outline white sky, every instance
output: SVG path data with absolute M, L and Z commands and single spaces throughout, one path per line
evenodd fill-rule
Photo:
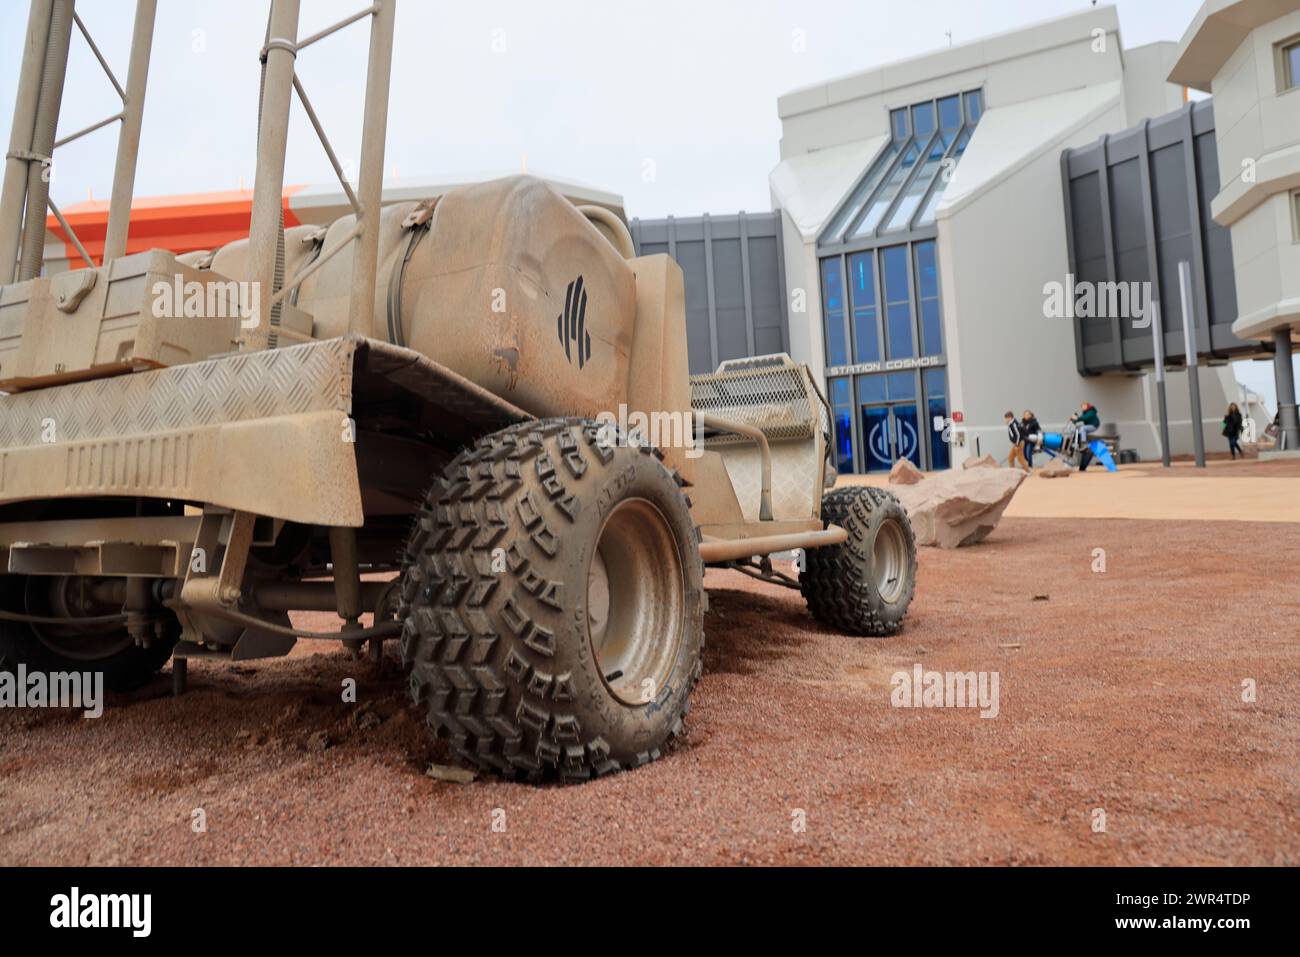
M 386 164 L 389 177 L 408 182 L 520 170 L 521 166 L 622 194 L 629 217 L 769 210 L 767 175 L 778 160 L 777 96 L 791 89 L 945 46 L 973 39 L 1086 8 L 1089 0 L 659 0 L 474 0 L 399 0 Z M 265 31 L 266 0 L 160 0 L 136 189 L 137 195 L 201 192 L 253 184 L 259 48 Z M 297 69 L 339 155 L 354 168 L 359 148 L 367 30 L 363 21 L 303 52 Z M 109 196 L 116 134 L 107 127 L 59 150 L 51 194 L 60 205 Z M 74 34 L 60 128 L 64 136 L 117 111 L 117 98 L 81 37 Z M 1180 38 L 1200 0 L 1119 0 L 1120 31 L 1125 47 Z M 78 11 L 124 85 L 134 4 L 131 0 L 80 0 Z M 27 11 L 21 0 L 0 2 L 0 142 L 7 144 Z M 301 110 L 295 104 L 286 169 L 286 183 L 327 183 L 334 176 Z M 362 8 L 367 0 L 302 0 L 301 37 Z M 1239 363 L 1241 377 L 1272 396 L 1271 367 Z M 804 37 L 804 50 L 796 52 L 795 31 Z
M 827 0 L 655 0 L 548 0 L 537 2 L 399 0 L 386 166 L 403 181 L 518 169 L 525 154 L 529 168 L 621 193 L 629 214 L 645 217 L 769 209 L 767 174 L 778 160 L 777 96 L 797 87 L 944 46 L 964 41 L 1088 7 L 1078 0 L 1033 0 L 886 2 Z M 160 0 L 136 194 L 198 192 L 252 184 L 259 49 L 265 29 L 266 0 Z M 341 157 L 356 157 L 359 147 L 367 29 L 362 22 L 303 52 L 298 72 Z M 55 201 L 66 203 L 109 194 L 115 133 L 107 128 L 59 150 L 53 190 Z M 65 135 L 116 111 L 115 97 L 82 39 L 75 34 L 60 127 Z M 1199 0 L 1135 0 L 1118 4 L 1125 46 L 1180 37 Z M 129 0 L 81 0 L 79 12 L 124 84 L 133 4 Z M 6 143 L 28 4 L 5 0 L 0 11 L 0 133 Z M 296 105 L 285 182 L 329 182 L 334 175 Z M 365 0 L 302 0 L 301 37 L 364 7 Z M 804 31 L 806 52 L 793 52 L 795 30 Z M 655 181 L 644 182 L 645 159 L 655 162 Z

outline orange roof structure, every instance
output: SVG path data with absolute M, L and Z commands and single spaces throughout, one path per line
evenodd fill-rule
M 248 235 L 253 195 L 251 189 L 218 192 L 137 198 L 131 208 L 126 253 L 131 254 L 155 248 L 167 249 L 178 254 L 198 250 L 214 249 Z M 109 205 L 108 201 L 90 200 L 69 206 L 61 211 L 79 240 L 95 262 L 85 265 L 96 266 L 102 264 Z M 70 267 L 79 268 L 84 261 L 60 223 L 52 214 L 47 219 L 48 232 L 65 244 Z M 287 186 L 283 192 L 284 223 L 286 227 L 299 225 L 299 221 L 288 202 L 303 186 Z

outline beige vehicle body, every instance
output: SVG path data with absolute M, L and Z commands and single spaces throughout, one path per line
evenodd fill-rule
M 171 579 L 181 605 L 236 602 L 251 614 L 287 611 L 281 572 L 255 583 L 248 562 L 226 549 L 241 524 L 255 557 L 292 534 L 318 546 L 290 580 L 327 574 L 330 528 L 354 528 L 358 561 L 365 571 L 394 570 L 414 509 L 435 471 L 472 438 L 530 417 L 573 416 L 614 424 L 657 441 L 666 461 L 687 480 L 705 563 L 722 563 L 843 540 L 842 530 L 824 527 L 820 514 L 828 445 L 828 413 L 806 369 L 780 356 L 728 365 L 715 374 L 688 378 L 682 273 L 668 256 L 633 257 L 624 227 L 597 211 L 579 209 L 541 180 L 520 176 L 456 190 L 425 202 L 385 207 L 381 221 L 375 336 L 348 335 L 347 286 L 352 267 L 346 250 L 314 271 L 278 319 L 272 349 L 240 351 L 251 318 L 240 311 L 239 289 L 247 289 L 247 242 L 176 259 L 161 250 L 124 257 L 101 267 L 0 287 L 0 390 L 0 472 L 0 556 L 11 573 Z M 349 216 L 319 235 L 307 226 L 286 231 L 289 271 L 303 267 L 354 224 Z M 183 651 L 214 649 L 197 615 L 188 618 Z M 223 545 L 192 564 L 206 522 Z M 310 608 L 337 606 L 321 586 Z M 257 605 L 245 592 L 272 596 L 270 606 Z M 275 654 L 288 650 L 282 642 L 261 642 Z M 251 641 L 239 657 L 260 653 Z
M 802 588 L 815 615 L 865 634 L 893 633 L 910 601 L 915 549 L 902 510 L 873 490 L 822 502 L 829 477 L 829 410 L 807 369 L 782 355 L 735 361 L 706 376 L 688 376 L 682 271 L 667 255 L 637 257 L 625 224 L 606 208 L 579 206 L 542 180 L 522 175 L 455 189 L 423 201 L 382 205 L 380 188 L 395 0 L 384 0 L 320 33 L 297 41 L 297 0 L 271 2 L 250 238 L 181 257 L 161 249 L 125 255 L 125 231 L 155 0 L 140 0 L 103 266 L 52 275 L 40 274 L 48 184 L 39 173 L 52 148 L 73 0 L 34 0 L 0 214 L 0 286 L 0 662 L 91 663 L 141 676 L 171 659 L 178 692 L 190 657 L 242 660 L 285 655 L 299 637 L 337 639 L 382 661 L 383 640 L 400 638 L 414 696 L 471 763 L 535 776 L 551 769 L 575 778 L 650 761 L 679 730 L 701 664 L 704 565 L 730 565 L 767 581 Z M 372 20 L 360 177 L 353 192 L 292 67 L 315 41 L 364 17 Z M 283 149 L 291 89 L 299 95 L 356 211 L 325 228 L 282 226 Z M 774 569 L 767 556 L 795 548 L 830 552 L 810 584 Z M 344 622 L 338 632 L 306 632 L 290 623 L 291 611 L 335 611 Z

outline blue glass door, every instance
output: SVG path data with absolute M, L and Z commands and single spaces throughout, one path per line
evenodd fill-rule
M 863 406 L 861 410 L 862 424 L 860 436 L 863 465 L 866 472 L 887 471 L 891 468 L 893 460 L 893 429 L 888 406 L 873 407 Z
M 913 403 L 891 405 L 892 430 L 894 442 L 893 460 L 906 458 L 918 467 L 922 467 L 921 454 L 921 434 L 917 405 Z

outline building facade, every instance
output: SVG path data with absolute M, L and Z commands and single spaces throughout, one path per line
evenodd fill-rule
M 1233 358 L 1274 356 L 1285 448 L 1300 451 L 1290 356 L 1300 323 L 1300 0 L 1207 0 L 1180 41 L 1124 49 L 1115 8 L 1103 6 L 820 83 L 779 97 L 780 161 L 769 175 L 772 212 L 628 221 L 638 255 L 668 253 L 683 267 L 690 372 L 710 372 L 726 360 L 783 351 L 808 364 L 831 406 L 836 467 L 843 473 L 884 471 L 903 458 L 924 469 L 944 469 L 982 453 L 1007 454 L 1004 412 L 1033 410 L 1045 428 L 1060 428 L 1086 399 L 1143 459 L 1161 454 L 1151 322 L 1162 323 L 1171 451 L 1190 454 L 1196 430 L 1213 449 L 1227 402 L 1241 402 L 1256 433 L 1268 426 L 1261 405 L 1245 398 L 1228 365 Z M 159 244 L 178 252 L 215 246 L 246 231 L 250 192 L 137 201 L 127 251 Z M 347 200 L 334 186 L 285 189 L 286 224 L 330 222 L 347 211 Z M 1178 265 L 1191 266 L 1190 318 L 1199 339 L 1201 420 L 1193 422 L 1185 372 Z M 94 259 L 101 244 L 107 203 L 86 203 L 65 211 Z M 1078 308 L 1088 290 L 1104 287 L 1141 290 L 1119 313 L 1083 315 Z M 620 196 L 547 176 L 573 201 L 600 205 L 625 218 Z M 77 265 L 77 254 L 51 217 L 47 269 Z M 432 197 L 457 183 L 386 184 L 385 201 Z M 1189 102 L 1188 89 L 1214 94 L 1209 102 Z
M 838 468 L 846 473 L 884 470 L 903 457 L 923 468 L 944 469 L 983 452 L 1006 455 L 1004 412 L 1032 409 L 1047 428 L 1062 426 L 1083 400 L 1092 401 L 1121 434 L 1121 445 L 1153 458 L 1160 451 L 1153 385 L 1135 364 L 1100 375 L 1080 364 L 1073 318 L 1049 313 L 1050 288 L 1074 288 L 1061 155 L 1184 107 L 1184 90 L 1165 80 L 1178 46 L 1169 42 L 1124 50 L 1114 8 L 1102 7 L 791 92 L 777 103 L 783 126 L 781 162 L 769 177 L 773 204 L 782 213 L 792 355 L 815 369 L 833 407 Z M 1237 391 L 1228 367 L 1200 377 L 1205 420 L 1196 424 L 1210 441 L 1217 437 L 1222 410 Z M 1173 451 L 1191 452 L 1193 427 L 1185 377 L 1175 371 L 1168 384 Z
M 772 212 L 753 214 L 742 212 L 737 215 L 631 220 L 628 226 L 638 255 L 669 254 L 683 269 L 690 374 L 711 373 L 725 360 L 788 351 L 789 345 L 780 214 Z
M 1223 182 L 1210 204 L 1212 216 L 1231 233 L 1239 312 L 1231 328 L 1235 336 L 1256 341 L 1273 351 L 1280 420 L 1288 454 L 1300 454 L 1300 423 L 1297 419 L 1292 353 L 1300 332 L 1300 4 L 1294 0 L 1206 0 L 1180 41 L 1169 76 L 1173 81 L 1214 95 L 1217 156 Z

